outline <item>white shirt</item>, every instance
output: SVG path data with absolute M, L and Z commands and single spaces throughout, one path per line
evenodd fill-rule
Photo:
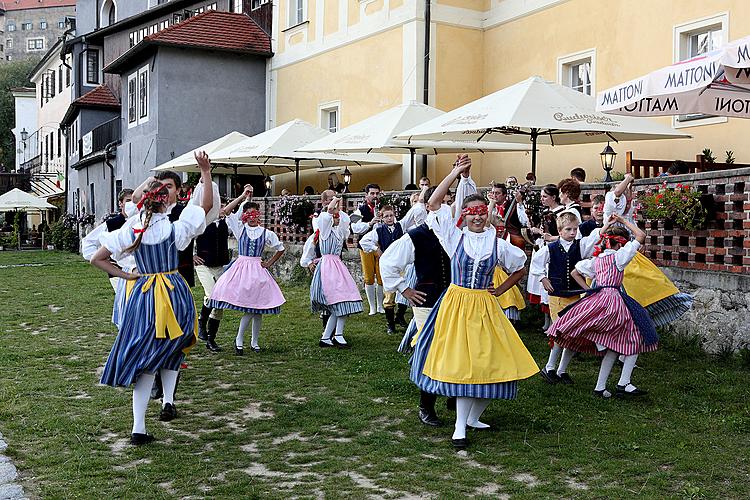
M 351 233 L 350 226 L 350 217 L 343 211 L 339 211 L 339 225 L 333 226 L 334 220 L 332 215 L 324 210 L 318 217 L 318 223 L 319 239 L 324 241 L 328 239 L 331 234 L 335 234 L 345 245 Z M 301 267 L 307 267 L 316 260 L 314 237 L 315 239 L 315 233 L 306 240 L 300 260 Z
M 414 263 L 415 257 L 415 249 L 411 237 L 407 234 L 405 234 L 389 246 L 380 258 L 379 262 L 380 272 L 384 287 L 387 292 L 391 292 L 395 291 L 402 292 L 408 287 L 405 277 L 406 271 L 408 266 Z
M 538 277 L 539 281 L 548 276 L 549 259 L 550 259 L 548 244 L 538 250 L 532 257 L 529 274 Z M 580 250 L 582 259 L 587 259 L 591 257 L 594 249 L 600 237 L 600 228 L 597 228 L 587 237 L 580 238 Z M 560 238 L 559 241 L 566 253 L 567 253 L 575 240 L 569 241 Z
M 226 216 L 225 219 L 228 227 L 237 240 L 239 240 L 244 229 L 249 239 L 259 239 L 265 231 L 265 247 L 278 251 L 283 251 L 284 247 L 277 235 L 272 231 L 260 226 L 252 226 L 242 223 L 239 210 Z
M 612 214 L 616 214 L 621 216 L 630 222 L 634 224 L 635 205 L 632 200 L 627 212 L 625 212 L 627 203 L 626 198 L 624 194 L 619 197 L 618 201 L 616 201 L 614 191 L 610 191 L 605 194 L 605 201 L 603 210 L 605 224 Z
M 205 216 L 207 224 L 213 222 L 218 218 L 221 208 L 221 200 L 218 185 L 212 181 L 213 201 L 212 208 L 207 212 Z M 200 206 L 202 200 L 203 186 L 203 181 L 200 180 L 191 195 L 191 197 L 188 203 L 193 205 Z
M 462 207 L 464 199 L 473 194 L 477 194 L 477 187 L 471 176 L 466 177 L 460 176 L 459 182 L 455 194 L 454 202 L 452 206 L 452 216 L 454 224 L 457 222 L 461 215 Z
M 496 238 L 496 231 L 494 227 L 486 228 L 482 233 L 475 233 L 466 228 L 461 229 L 457 228 L 448 207 L 442 206 L 438 211 L 431 212 L 427 219 L 427 223 L 436 235 L 447 255 L 452 258 L 456 251 L 463 235 L 463 249 L 472 259 L 479 261 L 487 258 L 492 254 L 494 244 L 497 250 L 497 266 L 503 268 L 510 274 L 523 268 L 527 258 L 525 252 L 502 239 Z M 474 266 L 472 282 L 475 281 L 478 266 Z
M 640 247 L 640 243 L 636 240 L 632 240 L 627 243 L 617 250 L 607 249 L 605 250 L 597 257 L 581 261 L 576 265 L 576 270 L 582 275 L 589 278 L 594 278 L 595 276 L 594 265 L 595 259 L 615 253 L 615 263 L 618 270 L 622 272 L 630 261 L 634 258 Z
M 194 238 L 203 233 L 205 226 L 205 213 L 203 209 L 194 205 L 188 205 L 182 211 L 178 220 L 173 223 L 169 221 L 167 213 L 153 213 L 148 229 L 143 233 L 142 243 L 149 244 L 156 244 L 168 239 L 174 225 L 175 243 L 178 250 L 183 250 L 188 247 Z M 106 247 L 112 254 L 117 261 L 133 253 L 126 250 L 133 242 L 134 229 L 142 228 L 141 216 L 146 214 L 139 214 L 129 218 L 121 228 L 111 233 L 106 233 L 100 238 L 102 246 Z
M 95 253 L 102 245 L 101 240 L 102 236 L 109 232 L 106 223 L 102 223 L 91 231 L 81 242 L 81 253 L 84 259 L 91 261 L 91 259 Z M 131 272 L 136 266 L 135 258 L 131 255 L 127 255 L 120 259 L 115 259 L 118 266 L 126 272 Z

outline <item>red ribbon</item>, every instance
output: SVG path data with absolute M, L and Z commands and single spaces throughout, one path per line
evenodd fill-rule
M 460 228 L 463 224 L 464 216 L 469 215 L 488 215 L 489 211 L 487 205 L 476 205 L 471 207 L 467 207 L 463 209 L 460 216 L 457 221 L 456 226 Z
M 254 222 L 256 223 L 259 222 L 261 216 L 260 212 L 256 209 L 252 209 L 248 211 L 246 211 L 242 214 L 241 219 L 243 223 Z
M 187 192 L 185 196 L 183 197 L 178 196 L 178 200 L 184 202 L 186 202 L 190 200 L 192 193 L 192 188 L 190 188 Z
M 141 210 L 144 204 L 145 200 L 150 199 L 159 203 L 166 203 L 168 199 L 168 193 L 159 194 L 165 187 L 164 183 L 159 185 L 150 191 L 144 193 L 141 199 L 137 205 L 137 209 Z
M 604 249 L 600 245 L 604 242 L 607 249 L 611 249 L 611 240 L 621 245 L 625 245 L 628 241 L 627 239 L 621 236 L 612 235 L 608 234 L 605 234 L 600 237 L 600 239 L 597 243 L 593 253 L 595 257 L 601 254 Z

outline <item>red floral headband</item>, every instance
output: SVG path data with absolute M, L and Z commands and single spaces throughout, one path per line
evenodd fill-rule
M 466 215 L 471 215 L 475 216 L 488 215 L 489 210 L 487 205 L 474 205 L 476 206 L 466 207 L 461 211 L 461 215 L 457 221 L 456 226 L 460 228 L 463 224 L 463 220 Z
M 600 246 L 603 242 L 608 250 L 611 248 L 611 240 L 621 245 L 625 245 L 628 241 L 627 239 L 621 236 L 614 235 L 608 234 L 602 234 L 600 239 L 597 243 L 593 253 L 594 257 L 600 255 L 604 249 Z
M 141 199 L 137 205 L 138 210 L 142 209 L 145 201 L 148 199 L 153 201 L 157 203 L 166 203 L 168 200 L 168 193 L 161 193 L 161 191 L 165 189 L 166 186 L 163 184 L 159 184 L 158 186 L 151 190 L 144 193 Z
M 254 222 L 258 222 L 261 216 L 261 214 L 258 210 L 253 208 L 248 211 L 246 211 L 242 214 L 241 219 L 243 223 Z

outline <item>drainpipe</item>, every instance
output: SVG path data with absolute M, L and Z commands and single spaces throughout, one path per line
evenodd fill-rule
M 114 166 L 109 160 L 109 155 L 111 151 L 115 149 L 118 141 L 114 141 L 106 145 L 104 149 L 104 159 L 105 163 L 110 169 L 110 180 L 111 202 L 111 212 L 115 212 L 115 201 L 116 197 L 115 188 L 115 171 Z
M 424 64 L 423 87 L 423 103 L 429 106 L 429 86 L 430 64 L 431 29 L 431 0 L 425 0 L 425 27 L 424 50 Z M 427 176 L 427 155 L 422 155 L 422 176 Z

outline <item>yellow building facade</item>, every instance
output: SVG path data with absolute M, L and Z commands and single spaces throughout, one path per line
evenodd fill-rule
M 446 111 L 535 75 L 570 86 L 595 97 L 596 92 L 714 48 L 728 41 L 750 35 L 750 2 L 741 0 L 443 0 L 430 1 L 429 104 Z M 425 75 L 425 0 L 276 0 L 274 4 L 274 57 L 269 64 L 267 125 L 268 129 L 297 117 L 331 130 L 342 128 L 409 100 L 422 100 Z M 694 136 L 690 139 L 612 144 L 619 154 L 614 170 L 625 171 L 625 151 L 632 151 L 635 158 L 692 160 L 705 148 L 710 148 L 721 162 L 730 149 L 739 163 L 750 163 L 750 147 L 742 139 L 750 130 L 750 121 L 700 116 L 656 118 Z M 540 146 L 537 171 L 539 183 L 556 182 L 576 166 L 584 167 L 591 181 L 602 176 L 599 155 L 603 144 L 553 147 Z M 513 175 L 523 178 L 530 169 L 530 155 L 526 153 L 474 153 L 474 176 L 481 185 Z M 408 156 L 402 157 L 405 167 L 357 167 L 353 172 L 352 190 L 358 190 L 367 182 L 379 182 L 384 189 L 399 189 L 411 180 Z M 450 154 L 428 160 L 428 175 L 435 180 L 448 172 L 452 159 Z M 328 172 L 312 171 L 302 173 L 301 185 L 311 184 L 317 190 L 325 188 Z M 293 186 L 293 176 L 279 176 L 276 188 Z

